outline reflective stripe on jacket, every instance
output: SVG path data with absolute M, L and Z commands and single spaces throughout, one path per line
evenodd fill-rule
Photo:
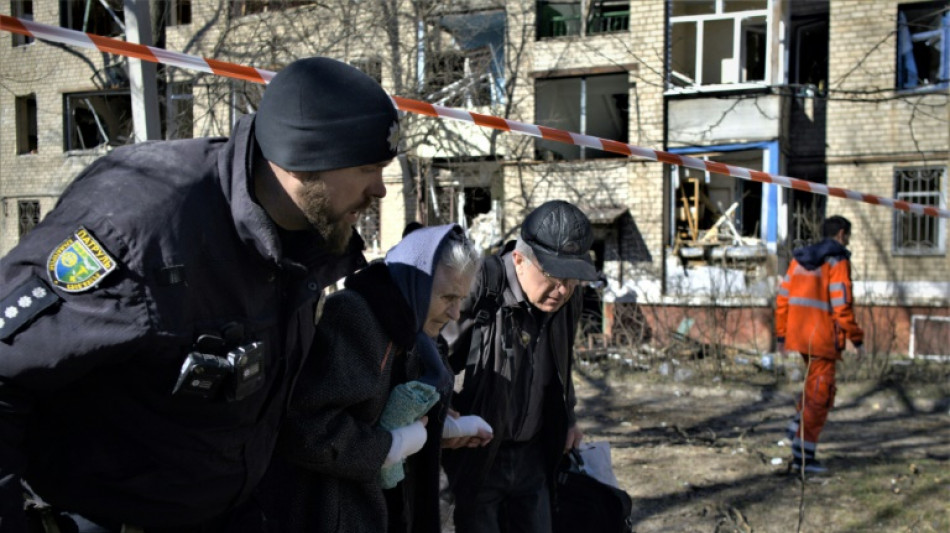
M 808 269 L 795 259 L 791 262 L 786 275 L 780 285 L 776 309 L 776 335 L 779 341 L 784 340 L 786 349 L 814 356 L 837 359 L 844 348 L 846 339 L 850 339 L 855 346 L 860 346 L 863 340 L 863 330 L 856 324 L 852 308 L 853 298 L 849 259 L 842 256 L 827 255 L 816 269 Z

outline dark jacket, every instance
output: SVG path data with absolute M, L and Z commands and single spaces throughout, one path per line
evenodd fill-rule
M 350 533 L 415 532 L 438 533 L 440 524 L 438 495 L 440 442 L 446 402 L 437 403 L 428 413 L 427 441 L 423 449 L 407 458 L 404 464 L 406 478 L 394 488 L 384 492 L 379 475 L 392 443 L 391 433 L 379 426 L 379 419 L 393 388 L 402 383 L 439 374 L 428 370 L 419 346 L 425 339 L 418 338 L 429 308 L 434 262 L 449 226 L 418 229 L 389 252 L 385 264 L 379 261 L 346 278 L 345 289 L 328 297 L 317 331 L 314 352 L 301 373 L 282 432 L 273 475 L 268 479 L 283 496 L 276 498 L 276 530 L 290 532 L 308 531 Z M 449 374 L 441 359 L 436 370 Z M 451 385 L 443 392 L 447 401 Z
M 519 289 L 513 291 L 512 271 L 504 279 L 503 299 L 492 320 L 484 327 L 476 327 L 473 307 L 486 282 L 483 268 L 470 295 L 463 304 L 457 328 L 448 327 L 442 332 L 449 346 L 449 359 L 455 372 L 464 374 L 463 387 L 452 397 L 452 407 L 463 415 L 477 414 L 487 421 L 494 429 L 494 438 L 487 447 L 444 450 L 443 463 L 457 497 L 471 497 L 480 484 L 484 474 L 492 467 L 494 457 L 501 443 L 512 438 L 521 421 L 515 419 L 522 410 L 519 401 L 523 394 L 528 360 L 521 330 L 533 310 Z M 583 301 L 581 290 L 576 290 L 570 300 L 549 318 L 546 329 L 546 342 L 553 360 L 554 378 L 545 391 L 540 439 L 545 443 L 547 474 L 552 477 L 561 458 L 568 429 L 576 423 L 574 409 L 576 402 L 572 380 L 573 343 Z M 472 347 L 473 332 L 478 334 L 476 347 Z M 470 357 L 470 350 L 475 350 L 474 357 Z
M 266 470 L 290 390 L 314 338 L 314 308 L 323 288 L 365 263 L 357 235 L 342 258 L 325 255 L 318 234 L 296 235 L 297 248 L 284 251 L 277 228 L 252 196 L 253 115 L 236 124 L 232 137 L 141 144 L 119 149 L 91 164 L 64 192 L 57 207 L 0 262 L 0 297 L 5 303 L 35 282 L 55 294 L 55 301 L 14 331 L 4 330 L 0 345 L 0 518 L 1 529 L 15 531 L 23 503 L 18 479 L 22 474 L 42 498 L 56 506 L 93 517 L 143 526 L 172 527 L 202 522 L 227 511 L 246 499 Z M 241 400 L 171 395 L 190 351 L 223 353 L 254 342 L 263 343 L 264 381 Z M 46 265 L 57 246 L 83 227 L 115 262 L 115 269 L 79 292 L 67 292 L 55 285 Z M 195 342 L 203 334 L 223 339 L 222 345 Z
M 440 533 L 442 529 L 442 518 L 440 514 L 441 448 L 442 433 L 452 392 L 448 392 L 440 396 L 440 401 L 427 413 L 428 421 L 426 426 L 427 438 L 424 448 L 406 459 L 404 466 L 406 477 L 397 487 L 384 491 L 387 503 L 387 512 L 389 521 L 388 533 Z M 418 379 L 422 374 L 420 358 L 414 353 L 410 353 L 406 361 L 405 376 L 395 380 L 403 382 Z
M 303 368 L 281 436 L 278 455 L 297 468 L 289 469 L 289 485 L 284 489 L 287 506 L 277 511 L 280 531 L 379 532 L 386 530 L 386 507 L 380 484 L 380 470 L 392 443 L 391 434 L 377 425 L 392 386 L 394 365 L 405 367 L 406 350 L 414 343 L 412 315 L 382 263 L 375 263 L 348 278 L 347 285 L 360 287 L 337 292 L 328 297 L 317 331 L 316 351 Z

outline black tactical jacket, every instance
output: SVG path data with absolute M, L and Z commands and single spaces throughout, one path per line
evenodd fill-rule
M 294 250 L 284 250 L 276 227 L 254 199 L 249 174 L 255 152 L 252 116 L 240 120 L 231 137 L 141 144 L 118 149 L 93 163 L 64 192 L 57 207 L 0 262 L 0 313 L 17 315 L 0 323 L 0 529 L 17 531 L 21 525 L 21 475 L 46 502 L 84 515 L 142 526 L 171 527 L 199 523 L 227 511 L 246 499 L 266 469 L 291 387 L 313 342 L 316 304 L 323 288 L 364 264 L 361 239 L 354 233 L 349 252 L 341 257 L 322 253 L 322 240 L 315 232 L 296 237 Z M 263 381 L 235 398 L 234 387 L 226 382 L 214 397 L 173 393 L 189 352 L 200 351 L 226 360 L 227 351 L 255 342 L 263 344 Z
M 460 320 L 443 328 L 442 335 L 448 346 L 449 359 L 455 373 L 464 375 L 462 387 L 452 398 L 452 407 L 463 415 L 477 414 L 487 421 L 494 429 L 494 439 L 485 447 L 444 450 L 442 462 L 457 497 L 473 497 L 493 463 L 498 449 L 504 441 L 511 440 L 524 420 L 525 412 L 526 377 L 531 373 L 531 361 L 525 347 L 532 340 L 525 337 L 525 322 L 529 320 L 530 306 L 521 290 L 513 287 L 517 282 L 514 272 L 506 266 L 501 268 L 504 275 L 500 301 L 487 324 L 479 326 L 476 320 L 476 303 L 488 284 L 486 269 L 482 268 L 470 295 L 462 303 Z M 544 445 L 547 474 L 552 477 L 561 458 L 568 430 L 576 424 L 575 408 L 576 400 L 572 379 L 573 343 L 581 313 L 582 293 L 579 287 L 568 302 L 551 316 L 541 332 L 552 360 L 554 379 L 543 392 L 540 437 Z M 506 249 L 514 248 L 511 241 Z

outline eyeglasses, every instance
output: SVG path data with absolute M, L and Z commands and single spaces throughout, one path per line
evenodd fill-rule
M 549 282 L 554 283 L 556 288 L 562 286 L 569 290 L 575 288 L 579 283 L 579 279 L 563 278 L 559 278 L 552 275 L 543 270 L 541 267 L 534 262 L 526 259 L 526 261 L 534 266 Z

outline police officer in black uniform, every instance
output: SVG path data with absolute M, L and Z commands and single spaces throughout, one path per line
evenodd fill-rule
M 268 465 L 287 398 L 312 343 L 323 288 L 364 265 L 363 243 L 352 226 L 371 201 L 385 195 L 381 169 L 395 157 L 400 126 L 391 99 L 374 80 L 343 63 L 323 57 L 293 61 L 271 81 L 256 114 L 242 117 L 229 137 L 144 143 L 118 149 L 92 163 L 64 191 L 56 208 L 0 261 L 0 531 L 25 532 L 27 513 L 35 523 L 71 520 L 83 531 L 231 531 L 239 519 L 247 529 L 247 502 Z

